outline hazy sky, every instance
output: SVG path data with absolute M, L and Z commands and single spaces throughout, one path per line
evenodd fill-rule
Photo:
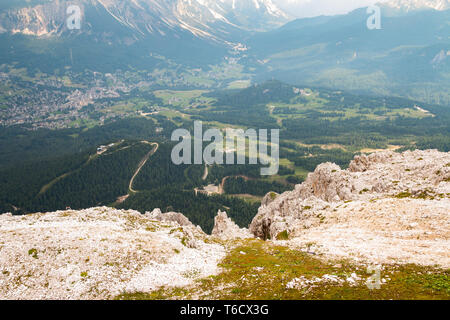
M 274 3 L 291 15 L 297 17 L 308 17 L 322 15 L 329 15 L 346 13 L 354 9 L 380 2 L 384 2 L 387 0 L 273 0 Z

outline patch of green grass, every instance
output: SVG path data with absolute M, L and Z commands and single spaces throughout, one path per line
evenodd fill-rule
M 419 193 L 415 195 L 415 198 L 422 199 L 428 199 L 433 200 L 435 199 L 434 192 L 430 190 L 426 189 L 428 190 L 424 190 Z
M 162 288 L 158 290 L 150 293 L 140 292 L 125 292 L 114 298 L 114 300 L 131 300 L 129 301 L 135 300 L 139 301 L 146 300 L 165 300 L 182 297 L 188 295 L 188 290 L 181 288 Z
M 29 250 L 28 253 L 31 256 L 35 259 L 38 259 L 38 253 L 37 249 L 33 248 Z
M 115 298 L 121 300 L 187 299 L 194 297 L 198 299 L 237 300 L 323 300 L 331 299 L 348 300 L 371 299 L 375 300 L 404 299 L 450 299 L 449 284 L 450 270 L 444 270 L 414 265 L 385 265 L 381 273 L 381 278 L 388 280 L 377 290 L 371 290 L 367 287 L 365 282 L 372 274 L 367 273 L 364 268 L 359 267 L 347 261 L 326 262 L 310 254 L 259 240 L 238 241 L 219 266 L 224 270 L 220 274 L 196 281 L 195 285 L 189 288 L 165 288 L 149 293 L 125 293 Z M 341 284 L 322 282 L 303 289 L 287 289 L 286 285 L 293 279 L 303 276 L 309 279 L 326 275 L 333 275 L 343 279 L 355 273 L 362 279 L 353 287 L 347 282 Z
M 276 240 L 289 240 L 289 234 L 287 230 L 284 231 L 279 233 L 276 238 L 278 239 Z
M 429 288 L 435 292 L 444 293 L 450 297 L 450 277 L 449 273 L 437 274 L 433 273 L 431 274 L 421 274 L 419 277 L 417 274 L 413 274 L 405 279 L 405 283 L 406 282 L 413 286 L 421 286 L 425 288 Z
M 228 84 L 228 89 L 243 89 L 247 88 L 251 85 L 251 81 L 249 80 L 237 80 Z
M 427 189 L 415 194 L 414 195 L 407 191 L 399 193 L 400 194 L 395 195 L 395 198 L 402 199 L 408 198 L 421 199 L 425 200 L 426 199 L 434 200 L 435 199 L 435 195 L 433 191 Z
M 395 197 L 399 199 L 408 198 L 412 196 L 413 195 L 409 192 L 402 192 L 398 194 Z
M 448 291 L 448 281 L 449 271 L 438 270 L 411 265 L 405 266 L 386 266 L 380 277 L 388 276 L 391 280 L 381 286 L 381 290 L 369 290 L 364 281 L 353 287 L 346 283 L 341 285 L 323 283 L 305 290 L 298 290 L 286 289 L 286 284 L 293 279 L 302 276 L 309 278 L 316 277 L 322 277 L 326 274 L 335 275 L 344 278 L 355 272 L 363 279 L 367 279 L 370 275 L 345 261 L 339 261 L 339 268 L 334 264 L 325 262 L 305 253 L 258 240 L 254 240 L 239 246 L 230 252 L 221 265 L 224 271 L 221 275 L 202 280 L 198 289 L 204 292 L 210 292 L 200 297 L 207 299 L 224 299 L 239 300 L 268 299 L 348 299 L 352 300 L 359 299 L 446 299 L 450 298 Z M 215 292 L 214 288 L 226 288 Z M 408 281 L 412 276 L 415 282 Z M 247 253 L 243 256 L 241 252 Z

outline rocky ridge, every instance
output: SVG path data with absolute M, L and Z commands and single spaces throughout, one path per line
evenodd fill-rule
M 267 204 L 262 206 L 250 226 L 250 231 L 258 237 L 265 239 L 276 239 L 282 237 L 291 239 L 290 245 L 304 246 L 308 244 L 315 246 L 317 251 L 338 258 L 350 258 L 372 263 L 386 263 L 407 262 L 430 265 L 450 266 L 450 256 L 447 251 L 450 243 L 450 153 L 442 153 L 434 150 L 401 153 L 383 152 L 358 156 L 350 163 L 349 169 L 343 170 L 335 164 L 327 163 L 318 166 L 314 172 L 309 174 L 305 182 L 296 186 L 295 190 L 280 195 Z

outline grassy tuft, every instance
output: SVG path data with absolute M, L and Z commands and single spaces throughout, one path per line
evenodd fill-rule
M 284 231 L 279 233 L 276 238 L 278 240 L 289 240 L 289 235 L 287 230 Z
M 122 300 L 187 299 L 246 300 L 327 300 L 331 299 L 348 300 L 358 300 L 362 299 L 375 300 L 399 299 L 403 300 L 416 299 L 450 299 L 449 284 L 450 270 L 444 270 L 414 265 L 385 265 L 381 273 L 381 278 L 386 280 L 378 290 L 371 290 L 367 287 L 365 281 L 372 275 L 365 272 L 365 267 L 357 266 L 347 261 L 326 262 L 313 255 L 300 251 L 258 240 L 240 241 L 228 254 L 219 266 L 224 270 L 220 274 L 196 281 L 195 285 L 188 289 L 175 288 L 171 289 L 164 288 L 150 293 L 125 293 L 115 298 Z M 352 274 L 356 273 L 362 280 L 352 287 L 347 281 L 341 284 L 323 282 L 301 289 L 287 289 L 286 285 L 294 278 L 303 277 L 310 279 L 327 275 L 334 275 L 344 280 Z
M 34 258 L 34 259 L 38 259 L 38 253 L 37 249 L 33 248 L 34 249 L 30 249 L 28 252 L 28 254 Z

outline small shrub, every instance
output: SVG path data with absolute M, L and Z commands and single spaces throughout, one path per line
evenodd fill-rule
M 37 249 L 33 248 L 34 249 L 30 249 L 28 252 L 28 254 L 34 258 L 34 259 L 38 259 Z

